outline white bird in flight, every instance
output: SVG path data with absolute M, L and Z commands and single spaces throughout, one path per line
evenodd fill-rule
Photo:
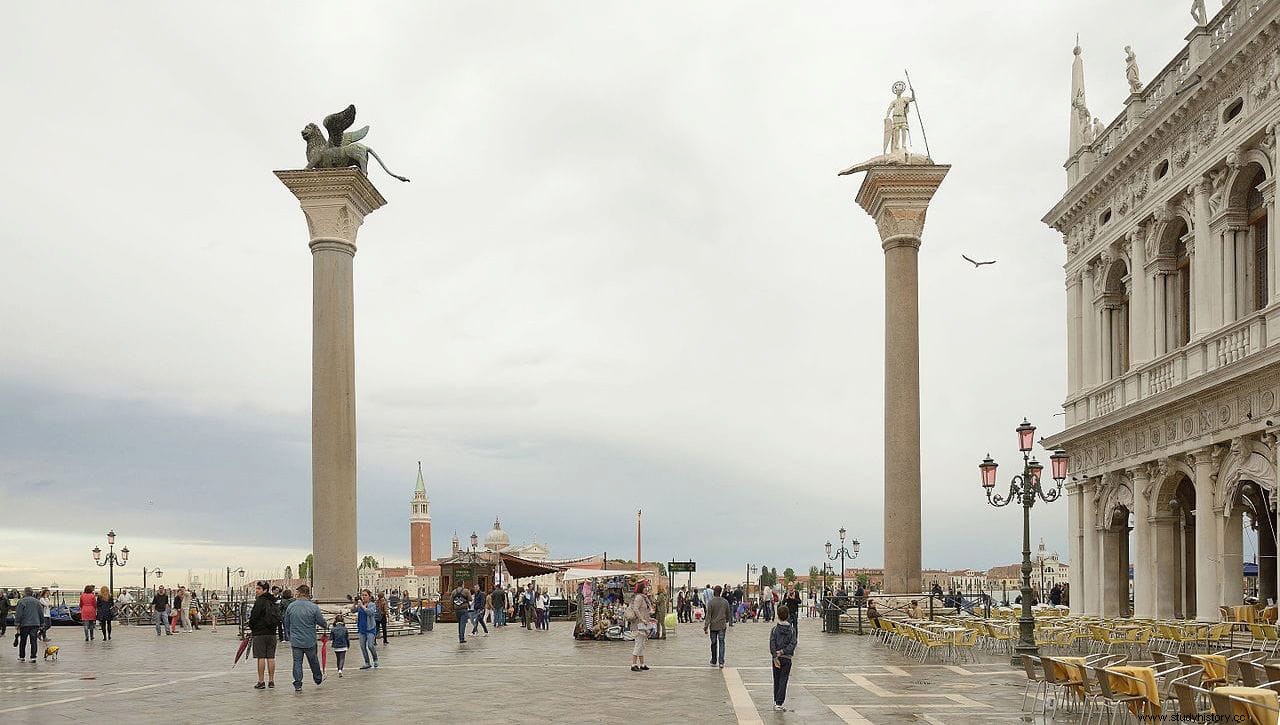
M 962 254 L 962 258 L 975 266 L 975 269 L 985 265 L 991 265 L 996 263 L 996 260 L 986 261 L 980 262 L 970 258 L 966 255 Z

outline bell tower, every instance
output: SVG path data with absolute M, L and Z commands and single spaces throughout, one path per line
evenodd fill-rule
M 421 467 L 422 462 L 418 461 L 418 472 L 414 494 L 410 503 L 411 507 L 410 522 L 411 565 L 415 568 L 433 563 L 431 552 L 431 519 L 429 511 L 429 500 L 426 494 L 425 483 Z

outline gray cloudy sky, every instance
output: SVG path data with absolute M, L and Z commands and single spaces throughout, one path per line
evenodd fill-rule
M 974 466 L 987 450 L 1012 470 L 1015 426 L 1026 414 L 1047 433 L 1061 428 L 1064 322 L 1061 238 L 1038 221 L 1063 191 L 1072 44 L 1081 33 L 1090 108 L 1110 121 L 1126 94 L 1122 46 L 1133 44 L 1147 80 L 1180 48 L 1191 21 L 1181 2 L 902 2 L 890 3 L 217 3 L 26 3 L 7 12 L 0 95 L 6 100 L 0 326 L 0 583 L 88 575 L 87 552 L 113 526 L 139 562 L 176 569 L 294 564 L 309 548 L 310 258 L 302 213 L 270 170 L 303 165 L 302 126 L 354 101 L 371 144 L 409 185 L 372 173 L 390 203 L 365 222 L 356 259 L 360 551 L 407 560 L 407 502 L 420 458 L 429 481 L 436 551 L 501 517 L 513 540 L 545 540 L 555 556 L 634 551 L 634 509 L 645 508 L 646 558 L 695 557 L 703 569 L 738 573 L 747 560 L 806 569 L 842 524 L 863 541 L 864 563 L 882 563 L 882 256 L 873 224 L 852 201 L 859 182 L 834 173 L 877 152 L 889 85 L 911 69 L 935 159 L 955 165 L 931 207 L 921 259 L 925 565 L 988 566 L 1018 558 L 1020 516 L 985 505 Z M 1065 506 L 1037 508 L 1034 525 L 1052 549 L 1065 549 Z M 959 254 L 1000 260 L 974 272 Z

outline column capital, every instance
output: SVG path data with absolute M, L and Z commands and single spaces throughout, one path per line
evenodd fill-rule
M 357 231 L 365 216 L 384 205 L 386 201 L 364 174 L 355 168 L 338 169 L 292 170 L 274 171 L 275 175 L 298 199 L 308 224 L 313 251 L 319 251 L 315 244 L 323 242 L 335 242 L 350 247 L 342 250 L 354 254 Z
M 855 201 L 875 220 L 884 250 L 905 247 L 919 248 L 929 202 L 950 169 L 950 165 L 918 164 L 885 164 L 868 167 Z

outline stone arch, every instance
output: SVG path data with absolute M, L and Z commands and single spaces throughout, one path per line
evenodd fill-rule
M 1158 514 L 1171 512 L 1170 502 L 1177 498 L 1180 484 L 1184 481 L 1194 481 L 1194 472 L 1188 464 L 1179 458 L 1172 458 L 1164 460 L 1158 470 L 1157 478 L 1153 480 L 1153 489 L 1150 510 L 1153 516 Z
M 1107 529 L 1111 527 L 1122 509 L 1126 515 L 1133 511 L 1133 495 L 1132 486 L 1128 479 L 1117 474 L 1114 478 L 1112 483 L 1102 494 L 1101 504 L 1097 510 L 1098 519 L 1095 523 L 1099 529 Z
M 1261 171 L 1264 182 L 1273 178 L 1273 169 L 1271 161 L 1261 149 L 1253 148 L 1234 152 L 1228 158 L 1230 171 L 1226 181 L 1228 207 L 1245 209 L 1249 195 L 1253 190 L 1251 183 Z
M 1269 500 L 1274 500 L 1276 493 L 1276 468 L 1268 447 L 1257 439 L 1236 438 L 1232 441 L 1230 452 L 1219 467 L 1215 497 L 1215 509 L 1222 509 L 1224 516 L 1229 515 L 1242 483 L 1253 482 L 1266 492 Z

